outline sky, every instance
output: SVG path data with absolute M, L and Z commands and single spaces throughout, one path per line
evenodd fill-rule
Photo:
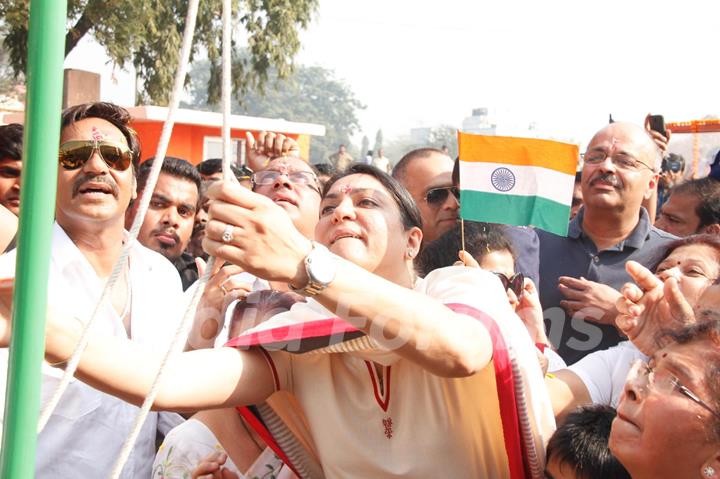
M 695 120 L 710 114 L 720 115 L 720 63 L 717 59 L 720 34 L 720 2 L 716 0 L 697 1 L 587 0 L 483 1 L 321 0 L 318 17 L 302 37 L 303 47 L 297 61 L 333 69 L 338 77 L 348 83 L 367 108 L 361 115 L 363 131 L 372 139 L 378 127 L 387 135 L 405 133 L 409 128 L 444 123 L 457 126 L 477 107 L 489 107 L 500 121 L 523 125 L 535 122 L 544 135 L 584 142 L 607 121 L 610 112 L 615 119 L 642 122 L 647 112 L 664 114 L 667 121 Z
M 484 1 L 480 0 L 362 0 L 321 0 L 315 20 L 301 36 L 302 46 L 296 62 L 328 68 L 351 88 L 367 108 L 360 113 L 362 132 L 373 141 L 377 128 L 382 128 L 386 139 L 408 133 L 410 128 L 443 124 L 459 127 L 473 108 L 488 107 L 497 123 L 522 127 L 534 122 L 540 136 L 584 143 L 607 122 L 609 112 L 617 120 L 641 122 L 647 112 L 663 114 L 668 122 L 699 119 L 709 115 L 720 115 L 720 63 L 717 59 L 720 34 L 720 0 L 651 1 L 523 0 Z M 103 81 L 103 92 L 118 91 L 112 94 L 123 103 L 132 102 L 130 89 L 118 89 L 126 73 L 115 71 L 116 84 L 107 76 Z M 88 68 L 82 63 L 93 56 L 82 50 L 70 54 L 65 66 Z

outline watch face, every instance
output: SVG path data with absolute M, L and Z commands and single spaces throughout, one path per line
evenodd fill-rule
M 333 281 L 336 270 L 336 259 L 330 252 L 325 249 L 315 248 L 307 258 L 307 266 L 308 274 L 313 282 L 315 282 L 326 285 Z

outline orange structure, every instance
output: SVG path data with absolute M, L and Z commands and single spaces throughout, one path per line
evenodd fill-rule
M 720 120 L 716 119 L 706 119 L 704 120 L 697 120 L 682 122 L 670 122 L 665 125 L 673 134 L 679 134 L 689 133 L 693 135 L 693 146 L 692 150 L 693 154 L 691 174 L 693 179 L 698 177 L 698 168 L 700 160 L 700 144 L 699 133 L 715 133 L 720 132 Z
M 221 134 L 222 114 L 213 112 L 184 109 L 177 109 L 175 119 L 175 123 L 167 151 L 167 155 L 185 159 L 195 164 L 207 159 L 221 157 L 222 151 Z M 274 119 L 236 115 L 231 116 L 231 137 L 234 142 L 233 155 L 238 159 L 242 158 L 242 147 L 247 132 L 271 131 L 283 133 L 299 142 L 302 158 L 308 160 L 312 136 L 325 136 L 325 127 L 320 124 L 292 122 L 280 119 Z M 142 149 L 141 160 L 145 160 L 155 155 L 168 109 L 164 107 L 152 106 L 127 107 L 133 119 L 132 126 L 138 134 Z M 3 116 L 3 123 L 23 123 L 24 113 L 15 113 Z

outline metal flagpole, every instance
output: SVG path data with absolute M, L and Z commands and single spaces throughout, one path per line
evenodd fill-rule
M 47 290 L 53 220 L 54 216 L 63 79 L 62 73 L 65 47 L 66 1 L 50 0 L 33 0 L 30 4 L 28 50 L 23 167 L 20 196 L 21 210 L 19 225 L 11 339 L 0 465 L 0 477 L 7 479 L 24 479 L 34 477 L 38 414 L 40 409 L 41 366 L 44 354 L 45 320 L 47 305 Z

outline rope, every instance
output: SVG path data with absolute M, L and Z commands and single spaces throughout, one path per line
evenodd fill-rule
M 208 262 L 204 273 L 198 281 L 198 285 L 170 346 L 162 361 L 153 383 L 144 401 L 136 418 L 133 429 L 126 440 L 110 475 L 110 479 L 117 479 L 120 475 L 160 389 L 160 385 L 168 363 L 179 353 L 186 342 L 195 312 L 208 280 L 215 266 L 216 258 L 212 256 Z M 223 0 L 222 82 L 223 124 L 222 132 L 223 144 L 223 158 L 222 165 L 224 181 L 236 181 L 235 177 L 230 168 L 231 153 L 230 128 L 230 53 L 231 49 L 230 38 L 231 0 Z M 183 44 L 183 63 L 178 73 L 172 99 L 172 108 L 176 107 L 178 102 L 186 72 L 187 64 L 197 8 L 198 0 L 194 0 L 189 8 Z
M 82 354 L 86 348 L 89 341 L 91 328 L 95 323 L 102 305 L 109 297 L 127 260 L 131 246 L 137 237 L 151 198 L 147 193 L 153 191 L 157 182 L 165 156 L 174 123 L 174 117 L 184 85 L 189 59 L 192 36 L 194 31 L 198 0 L 192 0 L 189 2 L 180 60 L 180 66 L 176 77 L 167 118 L 162 131 L 155 160 L 150 172 L 146 186 L 143 192 L 137 214 L 129 233 L 129 238 L 122 251 L 103 290 L 92 315 L 82 331 L 80 339 L 68 362 L 67 366 L 59 384 L 48 404 L 41 413 L 38 425 L 38 433 L 42 432 L 58 403 L 68 386 L 76 371 Z

